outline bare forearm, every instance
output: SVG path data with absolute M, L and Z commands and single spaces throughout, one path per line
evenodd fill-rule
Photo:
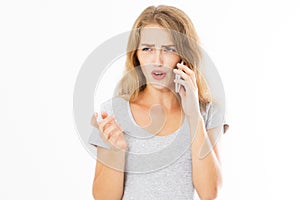
M 191 132 L 192 138 L 192 144 L 191 148 L 192 156 L 193 183 L 195 187 L 197 192 L 201 199 L 215 199 L 217 195 L 218 190 L 222 183 L 222 178 L 220 166 L 220 163 L 212 146 L 206 132 L 203 124 L 201 120 L 197 121 L 195 119 L 190 121 Z
M 93 195 L 96 200 L 120 200 L 123 194 L 124 180 L 124 164 L 125 156 L 124 152 L 102 149 L 98 147 L 98 158 L 93 186 Z

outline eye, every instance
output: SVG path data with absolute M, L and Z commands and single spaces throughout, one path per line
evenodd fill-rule
M 165 47 L 163 48 L 164 52 L 171 53 L 177 52 L 175 51 L 177 50 L 173 47 Z
M 143 50 L 141 51 L 150 52 L 152 51 L 152 49 L 148 47 L 145 47 L 141 49 Z

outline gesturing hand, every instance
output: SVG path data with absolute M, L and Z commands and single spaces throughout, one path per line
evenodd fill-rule
M 179 84 L 183 87 L 180 87 L 179 94 L 181 98 L 182 102 L 182 107 L 186 116 L 188 117 L 201 116 L 200 113 L 200 108 L 198 98 L 198 89 L 196 81 L 195 73 L 189 68 L 186 65 L 178 63 L 177 65 L 178 69 L 173 69 L 174 73 L 180 75 L 182 79 L 176 80 L 175 78 L 174 82 Z
M 108 142 L 110 146 L 114 149 L 117 149 L 126 150 L 127 146 L 125 138 L 123 133 L 123 129 L 120 126 L 115 120 L 114 116 L 108 116 L 107 112 L 103 112 L 102 111 L 101 116 L 103 120 L 99 121 L 97 121 L 98 117 L 98 113 L 95 113 L 92 119 L 92 125 L 99 129 L 100 135 L 100 136 L 104 141 Z

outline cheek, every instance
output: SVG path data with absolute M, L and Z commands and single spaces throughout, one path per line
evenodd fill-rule
M 166 65 L 167 66 L 171 68 L 175 68 L 178 62 L 179 64 L 180 60 L 180 57 L 178 56 L 172 56 L 168 57 L 165 61 Z
M 143 56 L 143 53 L 138 50 L 137 53 L 137 58 L 141 66 L 142 66 L 148 63 L 147 58 L 144 54 Z
M 144 75 L 145 76 L 149 76 L 147 75 L 151 74 L 151 70 L 150 66 L 144 65 L 144 67 L 142 63 L 141 65 L 141 70 Z

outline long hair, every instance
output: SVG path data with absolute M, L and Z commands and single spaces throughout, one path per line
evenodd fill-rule
M 150 24 L 157 24 L 169 31 L 174 42 L 178 53 L 187 66 L 194 71 L 198 89 L 198 94 L 200 107 L 202 108 L 211 102 L 211 96 L 208 87 L 204 78 L 199 71 L 201 60 L 201 53 L 199 43 L 200 43 L 195 29 L 189 17 L 180 9 L 170 6 L 161 5 L 156 7 L 154 6 L 147 7 L 136 20 L 132 28 L 129 38 L 127 46 L 126 64 L 124 76 L 119 83 L 117 90 L 117 95 L 127 99 L 133 101 L 139 96 L 140 92 L 144 90 L 146 81 L 144 76 L 140 68 L 140 64 L 137 56 L 137 52 L 140 40 L 140 30 L 144 27 Z

